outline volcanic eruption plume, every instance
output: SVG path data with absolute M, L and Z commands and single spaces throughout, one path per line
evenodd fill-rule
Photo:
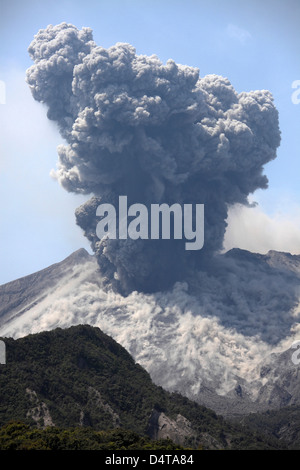
M 257 189 L 267 187 L 267 179 L 263 172 L 263 165 L 275 158 L 280 139 L 278 116 L 271 93 L 265 90 L 237 93 L 227 78 L 215 75 L 200 77 L 198 68 L 177 64 L 171 59 L 164 64 L 155 56 L 138 55 L 130 44 L 118 43 L 107 49 L 95 44 L 90 28 L 78 29 L 70 24 L 62 23 L 39 31 L 29 47 L 29 53 L 34 63 L 27 71 L 27 81 L 35 99 L 47 105 L 49 119 L 56 121 L 65 144 L 58 146 L 59 163 L 54 176 L 68 192 L 91 194 L 91 199 L 76 210 L 77 222 L 89 240 L 98 260 L 103 277 L 122 294 L 126 295 L 133 291 L 152 292 L 164 289 L 185 278 L 187 272 L 195 268 L 203 270 L 210 265 L 213 255 L 222 248 L 229 206 L 236 203 L 247 204 L 247 197 Z M 186 252 L 183 240 L 143 240 L 98 238 L 96 234 L 96 209 L 100 203 L 116 204 L 120 195 L 127 195 L 128 204 L 141 203 L 148 207 L 153 203 L 205 204 L 205 240 L 203 250 Z

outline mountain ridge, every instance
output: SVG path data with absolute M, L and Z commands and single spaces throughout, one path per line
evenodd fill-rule
M 80 248 L 61 261 L 54 263 L 47 267 L 40 270 L 4 284 L 0 285 L 0 296 L 1 300 L 0 309 L 0 326 L 8 320 L 12 318 L 14 313 L 19 316 L 32 306 L 28 302 L 28 298 L 33 297 L 35 302 L 41 299 L 44 291 L 59 281 L 60 278 L 65 277 L 68 272 L 71 271 L 74 264 L 81 264 L 95 259 L 84 248 Z M 38 286 L 36 284 L 38 280 Z
M 1 392 L 0 415 L 0 425 L 5 426 L 14 419 L 37 429 L 58 428 L 90 428 L 96 431 L 121 428 L 155 440 L 160 439 L 170 439 L 179 445 L 208 449 L 282 448 L 282 444 L 273 439 L 255 431 L 250 431 L 247 426 L 228 422 L 211 411 L 175 393 L 170 393 L 155 385 L 148 374 L 130 355 L 124 348 L 98 328 L 87 325 L 79 325 L 64 329 L 57 329 L 29 335 L 18 339 L 4 338 L 7 348 L 7 364 L 0 366 L 0 388 Z
M 0 286 L 0 335 L 18 338 L 32 333 L 85 323 L 99 327 L 125 348 L 150 374 L 155 383 L 170 391 L 176 391 L 224 416 L 244 415 L 250 412 L 260 412 L 300 403 L 298 368 L 292 363 L 290 347 L 297 334 L 297 310 L 288 315 L 282 309 L 298 308 L 286 295 L 285 286 L 290 289 L 300 285 L 300 255 L 270 251 L 266 256 L 234 248 L 220 257 L 220 278 L 195 277 L 190 283 L 177 283 L 172 290 L 151 295 L 135 292 L 125 298 L 108 289 L 100 275 L 95 257 L 81 248 L 62 261 L 40 271 Z M 273 345 L 263 341 L 254 333 L 259 330 L 258 322 L 270 329 L 291 331 L 292 335 L 286 337 L 283 342 Z M 224 323 L 204 311 L 211 309 L 211 301 L 219 308 L 229 310 L 230 315 L 224 316 Z M 197 289 L 203 284 L 203 291 L 209 295 L 206 305 L 198 300 Z M 248 270 L 253 270 L 253 288 L 243 276 Z M 269 302 L 266 319 L 262 321 L 259 309 L 266 308 L 262 302 Z M 240 299 L 238 275 L 243 287 L 242 295 L 250 296 Z M 271 292 L 283 281 L 282 292 Z M 215 298 L 221 288 L 223 297 L 217 303 Z M 261 296 L 262 288 L 267 291 L 266 301 Z M 227 278 L 228 287 L 222 288 L 222 281 Z M 259 276 L 264 276 L 265 287 L 260 281 Z M 211 351 L 205 345 L 216 344 Z M 225 255 L 227 264 L 221 265 Z M 249 326 L 256 329 L 249 334 Z M 247 317 L 242 309 L 248 309 Z M 234 330 L 234 321 L 238 329 Z

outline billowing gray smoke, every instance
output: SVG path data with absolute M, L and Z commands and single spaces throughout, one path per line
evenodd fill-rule
M 119 43 L 107 49 L 96 45 L 88 28 L 78 29 L 73 25 L 62 23 L 39 31 L 28 49 L 34 65 L 27 70 L 27 80 L 34 98 L 48 106 L 48 117 L 58 123 L 61 134 L 67 143 L 58 147 L 59 161 L 56 177 L 67 191 L 94 196 L 76 211 L 77 223 L 82 227 L 96 254 L 102 274 L 125 295 L 135 289 L 147 292 L 164 289 L 186 276 L 188 270 L 205 268 L 213 253 L 221 249 L 225 232 L 228 206 L 235 203 L 247 204 L 247 196 L 258 188 L 267 187 L 267 179 L 263 174 L 263 165 L 275 158 L 280 139 L 278 116 L 270 92 L 264 90 L 238 94 L 226 78 L 214 75 L 199 78 L 199 69 L 177 64 L 171 59 L 165 65 L 155 56 L 138 55 L 130 44 Z M 185 250 L 183 240 L 99 240 L 96 235 L 96 209 L 100 202 L 117 204 L 119 195 L 127 195 L 129 205 L 138 202 L 148 206 L 154 203 L 205 204 L 205 247 L 198 252 Z

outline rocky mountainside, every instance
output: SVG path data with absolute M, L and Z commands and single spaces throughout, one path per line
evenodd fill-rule
M 56 290 L 62 285 L 66 286 L 68 281 L 72 281 L 76 283 L 76 279 L 81 282 L 80 272 L 74 272 L 75 267 L 84 266 L 86 271 L 88 265 L 92 266 L 93 271 L 97 270 L 96 264 L 93 257 L 84 249 L 80 249 L 61 262 L 52 265 L 42 270 L 32 274 L 10 282 L 0 286 L 0 297 L 1 301 L 0 308 L 0 324 L 2 327 L 5 323 L 14 321 L 32 309 L 36 305 L 42 302 L 49 294 L 52 290 Z
M 240 424 L 244 424 L 249 427 L 253 431 L 258 432 L 262 432 L 267 435 L 277 439 L 279 442 L 284 441 L 288 448 L 299 450 L 300 448 L 300 407 L 295 405 L 279 409 L 257 414 L 252 414 L 235 420 Z
M 270 252 L 266 255 L 253 254 L 243 250 L 233 250 L 221 256 L 210 272 L 201 272 L 182 283 L 177 283 L 169 291 L 147 294 L 136 292 L 124 297 L 108 288 L 101 278 L 95 258 L 82 248 L 64 260 L 36 273 L 0 286 L 0 335 L 17 339 L 33 333 L 81 324 L 96 326 L 116 340 L 149 372 L 154 383 L 170 391 L 176 391 L 222 415 L 230 417 L 300 404 L 299 375 L 299 366 L 292 362 L 292 342 L 299 337 L 300 295 L 300 256 L 293 256 L 287 253 Z
M 7 363 L 0 366 L 0 388 L 1 392 L 0 411 L 0 422 L 2 426 L 13 420 L 20 421 L 35 428 L 42 428 L 56 427 L 60 428 L 85 427 L 97 430 L 109 430 L 121 428 L 155 440 L 168 438 L 179 445 L 207 449 L 244 449 L 248 448 L 277 449 L 283 445 L 271 437 L 266 438 L 262 433 L 252 432 L 244 425 L 229 423 L 211 411 L 177 394 L 172 394 L 153 384 L 148 373 L 134 361 L 124 348 L 97 328 L 86 325 L 80 325 L 63 330 L 59 328 L 48 332 L 43 332 L 15 340 L 11 338 L 5 338 L 7 349 Z

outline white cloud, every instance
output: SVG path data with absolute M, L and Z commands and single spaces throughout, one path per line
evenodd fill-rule
M 224 241 L 224 247 L 226 251 L 232 248 L 239 248 L 258 253 L 266 253 L 270 250 L 288 252 L 292 254 L 300 254 L 300 208 L 295 208 L 292 212 L 283 214 L 279 211 L 272 216 L 266 215 L 259 206 L 249 208 L 240 205 L 236 205 L 229 210 L 228 225 Z
M 242 44 L 245 44 L 247 40 L 251 39 L 252 37 L 250 33 L 250 32 L 245 29 L 239 27 L 233 24 L 228 24 L 226 31 L 229 37 L 238 41 Z

